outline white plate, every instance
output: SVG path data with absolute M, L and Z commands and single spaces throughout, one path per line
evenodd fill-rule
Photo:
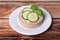
M 9 18 L 9 22 L 11 26 L 16 32 L 26 35 L 33 35 L 40 34 L 47 30 L 50 26 L 52 22 L 52 18 L 48 11 L 47 11 L 44 9 L 40 7 L 40 8 L 43 12 L 45 16 L 44 20 L 42 24 L 43 25 L 41 25 L 33 30 L 29 30 L 25 29 L 18 25 L 17 19 L 18 15 L 20 12 L 21 11 L 26 7 L 31 7 L 29 6 L 23 6 L 21 7 L 20 7 L 14 10 L 11 14 Z

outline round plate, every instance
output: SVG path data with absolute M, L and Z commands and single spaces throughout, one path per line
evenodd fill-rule
M 16 32 L 26 35 L 33 35 L 40 34 L 47 30 L 50 26 L 52 22 L 52 18 L 48 11 L 43 8 L 40 7 L 40 8 L 43 12 L 45 16 L 43 17 L 45 17 L 43 22 L 42 25 L 41 25 L 38 27 L 32 30 L 29 30 L 25 29 L 18 25 L 17 19 L 20 12 L 21 11 L 26 7 L 31 7 L 29 6 L 23 6 L 21 7 L 20 7 L 14 10 L 11 14 L 9 18 L 9 22 L 11 26 Z

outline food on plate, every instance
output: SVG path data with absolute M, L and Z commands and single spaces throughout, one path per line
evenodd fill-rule
M 35 5 L 31 5 L 30 7 L 26 7 L 22 10 L 18 16 L 19 20 L 19 25 L 20 23 L 23 27 L 33 29 L 31 28 L 35 28 L 42 24 L 44 17 L 43 11 L 37 6 Z

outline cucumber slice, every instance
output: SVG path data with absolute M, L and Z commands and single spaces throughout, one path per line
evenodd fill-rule
M 22 14 L 22 15 L 25 20 L 27 20 L 29 18 L 27 17 L 30 12 L 27 11 Z
M 33 11 L 31 8 L 27 7 L 23 9 L 23 12 L 28 11 Z
M 38 19 L 38 15 L 37 14 L 33 12 L 34 13 L 30 13 L 28 16 L 28 20 L 31 22 L 36 22 Z

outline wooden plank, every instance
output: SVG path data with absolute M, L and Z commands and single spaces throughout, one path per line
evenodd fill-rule
M 1 1 L 28 1 L 26 2 L 31 1 L 60 1 L 60 0 L 0 0 Z
M 0 19 L 0 37 L 15 37 L 28 38 L 55 38 L 60 39 L 60 19 L 53 19 L 53 22 L 50 28 L 50 29 L 43 33 L 38 35 L 33 36 L 23 35 L 18 33 L 13 30 L 9 24 L 8 19 Z
M 0 40 L 60 40 L 60 39 L 55 39 L 51 38 L 53 39 L 47 38 L 42 38 L 44 39 L 40 38 L 39 39 L 35 38 L 31 39 L 33 38 L 27 38 L 15 37 L 1 37 Z
M 12 2 L 8 3 L 9 2 L 5 3 L 6 2 L 2 3 L 0 1 L 0 18 L 9 18 L 10 15 L 12 11 L 15 11 L 13 10 L 21 6 L 26 5 L 35 4 L 44 8 L 49 11 L 49 12 L 52 16 L 54 18 L 60 18 L 60 2 L 55 3 L 57 2 L 48 2 L 50 3 L 46 2 L 38 2 L 34 3 L 36 2 L 32 3 L 22 3 L 16 2 L 18 3 L 13 2 L 15 3 Z
M 17 6 L 12 5 L 8 6 L 10 5 L 0 5 L 0 17 L 4 16 L 2 17 L 4 18 L 8 18 L 8 17 L 11 13 L 16 7 Z M 13 8 L 13 6 L 14 6 L 14 7 Z

